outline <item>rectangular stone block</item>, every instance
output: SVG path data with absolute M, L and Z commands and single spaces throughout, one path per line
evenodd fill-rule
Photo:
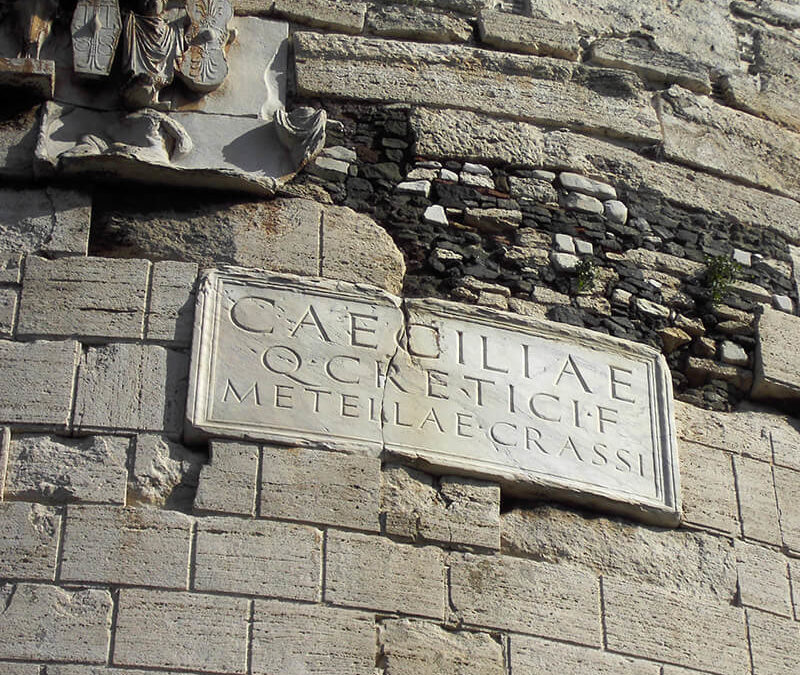
M 327 536 L 326 557 L 325 600 L 334 604 L 367 608 L 390 612 L 399 612 L 442 619 L 444 615 L 444 565 L 441 551 L 433 547 L 416 547 L 394 543 L 381 537 L 329 530 Z M 413 580 L 413 584 L 398 583 L 399 579 Z
M 432 477 L 419 471 L 400 466 L 388 465 L 383 472 L 382 506 L 387 534 L 415 540 L 419 538 L 455 545 L 461 544 L 496 549 L 500 549 L 500 485 L 467 478 L 445 476 L 437 481 Z
M 4 373 L 0 381 L 0 422 L 21 426 L 46 425 L 63 429 L 68 424 L 71 407 L 73 380 L 78 357 L 78 343 L 73 341 L 18 343 L 0 340 L 0 372 Z
M 594 675 L 661 675 L 660 665 L 654 663 L 620 656 L 606 651 L 551 641 L 524 635 L 512 635 L 510 639 L 510 657 L 512 670 L 527 673 L 590 673 Z
M 201 471 L 194 507 L 195 513 L 230 513 L 246 515 L 254 515 L 256 506 L 256 487 L 259 458 L 259 446 L 231 442 L 213 441 L 211 445 L 211 461 Z
M 121 505 L 125 503 L 127 472 L 126 468 L 130 439 L 116 436 L 94 436 L 83 438 L 71 438 L 41 435 L 15 435 L 9 446 L 8 474 L 6 484 L 6 498 L 56 503 L 79 502 L 95 502 Z
M 48 671 L 46 675 L 152 675 L 155 671 L 124 668 L 116 668 L 104 666 L 73 665 L 63 664 L 47 664 Z M 155 675 L 186 675 L 177 671 L 157 671 Z M 38 675 L 38 670 L 33 674 Z
M 793 558 L 789 560 L 789 569 L 792 593 L 792 603 L 794 610 L 794 618 L 798 621 L 800 621 L 800 560 Z
M 378 458 L 308 449 L 267 446 L 262 449 L 261 494 L 259 515 L 268 517 L 311 522 L 369 531 L 379 531 L 380 470 L 381 462 Z
M 7 427 L 0 427 L 0 501 L 4 500 L 4 493 L 7 474 L 9 448 L 10 444 L 10 429 Z
M 127 344 L 113 344 L 91 348 L 83 355 L 79 369 L 77 395 L 73 425 L 80 431 L 106 428 L 164 432 L 171 437 L 178 437 L 182 429 L 188 377 L 188 357 L 183 353 L 158 346 Z
M 506 675 L 502 645 L 487 633 L 446 630 L 434 623 L 404 619 L 399 620 L 387 619 L 380 624 L 379 642 L 384 661 L 384 675 L 438 675 L 442 673 L 458 673 L 462 675 Z
M 104 590 L 89 590 L 69 591 L 52 586 L 23 584 L 0 587 L 0 620 L 0 658 L 39 661 L 75 661 L 87 663 L 105 663 L 109 647 L 112 603 L 110 593 Z
M 800 359 L 797 358 L 793 347 L 800 328 L 800 318 L 783 312 L 764 307 L 757 323 L 757 346 L 753 388 L 751 392 L 751 398 L 760 398 L 795 399 L 800 398 Z
M 50 256 L 72 255 L 83 256 L 87 254 L 92 208 L 90 194 L 47 187 L 43 189 L 0 189 L 0 234 L 3 240 L 0 246 L 3 250 L 43 254 Z
M 302 673 L 306 675 L 361 675 L 373 672 L 376 652 L 374 617 L 369 614 L 324 606 L 255 600 L 254 607 L 252 650 L 253 673 Z
M 603 578 L 603 605 L 608 649 L 612 651 L 685 666 L 723 675 L 747 675 L 750 669 L 744 613 L 741 608 L 733 607 L 727 599 L 716 600 L 711 596 L 684 596 L 630 580 Z
M 794 471 L 780 467 L 774 467 L 773 472 L 778 503 L 778 508 L 780 524 L 784 545 L 788 547 L 795 552 L 800 552 L 800 511 L 796 508 L 800 501 L 800 472 Z
M 526 121 L 602 132 L 606 134 L 652 141 L 661 140 L 655 113 L 636 76 L 628 73 L 581 67 L 541 57 L 503 54 L 463 47 L 417 45 L 367 38 L 345 38 L 341 36 L 295 33 L 295 46 L 298 92 L 310 96 L 336 95 L 345 98 L 446 107 L 458 99 L 460 106 L 498 116 L 522 119 Z M 481 62 L 480 74 L 463 64 Z M 601 88 L 610 95 L 597 93 Z
M 195 299 L 195 284 L 199 268 L 197 264 L 171 261 L 155 262 L 152 269 L 150 299 L 147 317 L 146 340 L 171 342 L 181 346 L 191 345 Z
M 766 118 L 794 129 L 800 129 L 800 115 L 791 102 L 797 95 L 797 86 L 785 86 L 781 78 L 758 78 L 751 75 L 730 72 L 724 75 L 720 81 L 721 88 L 724 99 L 727 104 L 756 116 Z
M 740 601 L 743 606 L 751 607 L 787 617 L 793 617 L 790 595 L 790 586 L 788 572 L 787 559 L 782 553 L 763 547 L 736 541 L 736 550 Z
M 481 41 L 503 50 L 555 57 L 576 61 L 580 58 L 581 51 L 579 30 L 574 25 L 538 18 L 533 18 L 500 11 L 484 11 L 480 13 L 478 25 Z
M 19 314 L 18 336 L 73 336 L 88 340 L 114 338 L 142 338 L 145 303 L 150 262 L 145 260 L 72 257 L 54 260 L 30 256 L 26 260 Z
M 359 33 L 363 29 L 366 12 L 366 2 L 354 2 L 342 3 L 335 0 L 274 0 L 274 14 L 289 20 L 316 27 L 347 33 Z
M 0 288 L 0 337 L 12 337 L 14 330 L 17 311 L 17 306 L 19 294 L 19 290 L 14 288 Z
M 428 42 L 454 43 L 467 41 L 472 37 L 473 29 L 471 25 L 466 19 L 456 15 L 433 11 L 431 9 L 414 6 L 400 7 L 396 6 L 373 7 L 367 15 L 366 31 L 373 35 Z
M 601 636 L 599 583 L 596 576 L 570 565 L 556 565 L 505 556 L 476 556 L 469 553 L 452 556 L 450 562 L 451 606 L 461 621 L 471 624 L 560 639 L 595 646 L 600 646 Z
M 290 524 L 229 518 L 208 517 L 199 520 L 194 568 L 194 589 L 201 591 L 214 591 L 319 602 L 322 568 L 322 533 L 313 528 Z
M 54 509 L 42 505 L 10 502 L 12 503 L 0 503 L 0 577 L 8 579 L 16 578 L 52 581 L 55 576 L 57 548 L 61 522 L 61 518 Z
M 40 668 L 38 664 L 30 664 L 6 662 L 0 662 L 0 671 L 5 675 L 40 675 Z M 53 671 L 54 675 L 69 675 L 60 671 L 59 671 L 57 666 L 53 666 Z M 75 675 L 80 675 L 76 673 Z
M 683 441 L 680 447 L 684 518 L 690 523 L 732 534 L 739 531 L 738 512 L 731 456 L 723 451 Z
M 800 670 L 800 625 L 796 622 L 753 610 L 747 610 L 747 616 L 753 663 L 753 675 L 796 675 Z
M 250 601 L 240 598 L 138 589 L 122 589 L 120 593 L 113 659 L 113 665 L 205 671 L 243 675 L 247 672 L 247 651 L 249 611 Z
M 139 585 L 179 589 L 187 589 L 191 530 L 191 521 L 187 516 L 175 512 L 144 508 L 126 508 L 107 506 L 69 506 L 66 515 L 66 525 L 61 568 L 61 579 L 70 582 L 85 582 L 121 585 Z
M 779 546 L 782 542 L 778 516 L 777 503 L 771 465 L 743 457 L 734 457 L 734 465 L 743 537 Z

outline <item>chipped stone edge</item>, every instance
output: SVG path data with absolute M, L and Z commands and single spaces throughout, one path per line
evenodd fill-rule
M 507 492 L 527 496 L 546 496 L 631 517 L 649 524 L 673 527 L 679 525 L 682 513 L 677 438 L 670 371 L 663 355 L 653 348 L 576 327 L 478 306 L 469 306 L 470 318 L 477 322 L 525 332 L 547 339 L 563 339 L 591 349 L 601 348 L 644 363 L 647 369 L 650 394 L 651 425 L 654 432 L 656 483 L 662 499 L 626 498 L 599 487 L 590 492 L 523 471 L 489 469 L 481 470 L 471 459 L 461 462 L 449 455 L 439 463 L 431 451 L 424 455 L 386 442 L 385 438 L 376 443 L 340 442 L 321 435 L 307 433 L 302 436 L 269 432 L 236 424 L 228 425 L 207 421 L 207 390 L 211 374 L 217 310 L 218 290 L 223 281 L 256 283 L 261 286 L 278 285 L 317 293 L 323 288 L 362 301 L 372 299 L 391 304 L 400 312 L 405 331 L 408 321 L 407 308 L 421 308 L 444 317 L 464 319 L 465 305 L 437 299 L 403 299 L 369 284 L 356 284 L 317 277 L 306 277 L 231 266 L 205 271 L 198 288 L 184 434 L 188 441 L 201 441 L 213 436 L 343 451 L 366 452 L 371 455 L 386 453 L 403 458 L 422 468 L 437 469 L 451 475 L 470 476 L 499 482 Z

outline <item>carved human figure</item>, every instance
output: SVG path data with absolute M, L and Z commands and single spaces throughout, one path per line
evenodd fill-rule
M 14 7 L 18 26 L 21 34 L 22 44 L 21 57 L 39 59 L 44 42 L 49 36 L 52 30 L 52 25 L 58 9 L 58 0 L 15 0 Z
M 133 109 L 145 107 L 161 108 L 165 107 L 159 100 L 159 92 L 173 81 L 177 65 L 177 60 L 184 51 L 183 25 L 168 22 L 164 17 L 165 4 L 164 0 L 138 0 L 135 4 L 136 11 L 128 12 L 125 18 L 123 68 L 129 79 L 123 91 L 123 100 L 126 106 Z

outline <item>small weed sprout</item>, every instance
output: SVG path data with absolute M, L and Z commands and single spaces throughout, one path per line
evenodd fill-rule
M 742 267 L 739 263 L 724 255 L 712 256 L 706 255 L 706 267 L 704 281 L 710 296 L 711 302 L 715 304 L 721 302 L 729 292 L 731 284 L 739 277 Z
M 590 290 L 593 286 L 597 275 L 597 265 L 593 262 L 591 258 L 583 258 L 578 263 L 575 269 L 577 277 L 577 289 L 578 293 Z

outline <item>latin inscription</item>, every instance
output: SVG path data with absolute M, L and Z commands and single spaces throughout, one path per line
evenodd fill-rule
M 677 478 L 667 372 L 659 356 L 647 348 L 568 328 L 524 320 L 511 315 L 431 300 L 402 301 L 376 289 L 272 275 L 261 277 L 232 272 L 210 272 L 199 302 L 189 412 L 192 426 L 209 434 L 389 452 L 417 459 L 446 471 L 486 476 L 523 489 L 571 491 L 584 502 L 632 504 L 659 515 L 655 520 L 674 520 L 677 509 Z

